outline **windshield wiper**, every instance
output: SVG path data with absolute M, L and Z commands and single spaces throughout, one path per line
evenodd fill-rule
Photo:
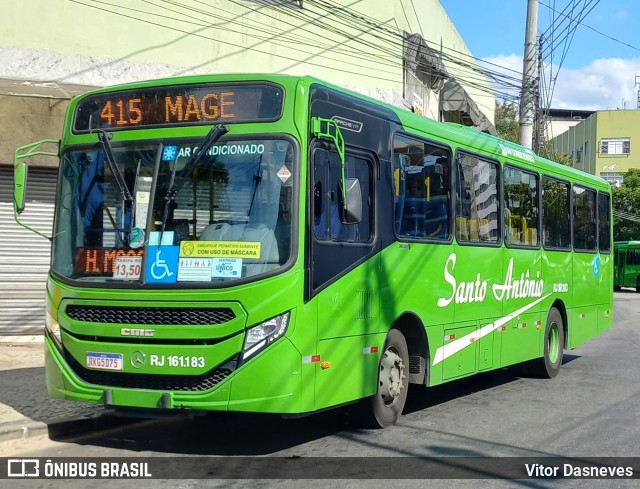
M 207 135 L 200 146 L 195 151 L 177 176 L 175 174 L 176 165 L 174 168 L 171 180 L 171 184 L 164 198 L 165 202 L 161 226 L 161 232 L 164 232 L 166 223 L 168 216 L 171 203 L 177 194 L 185 184 L 195 167 L 213 144 L 221 137 L 229 131 L 229 126 L 220 124 L 213 127 Z
M 118 187 L 122 199 L 127 203 L 132 203 L 133 199 L 127 187 L 123 177 L 116 164 L 110 143 L 110 139 L 111 135 L 101 130 L 95 131 L 100 142 L 103 147 L 105 158 Z

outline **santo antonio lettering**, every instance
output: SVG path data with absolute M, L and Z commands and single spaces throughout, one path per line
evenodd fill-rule
M 492 285 L 492 293 L 496 301 L 529 298 L 538 298 L 542 296 L 544 288 L 544 280 L 540 278 L 540 273 L 536 271 L 536 277 L 532 278 L 531 273 L 528 269 L 515 278 L 513 270 L 514 266 L 513 258 L 511 258 L 502 284 L 498 283 Z M 452 302 L 458 304 L 484 301 L 487 294 L 488 284 L 487 280 L 483 280 L 480 272 L 478 273 L 475 281 L 462 281 L 458 283 L 452 273 L 455 267 L 457 259 L 456 254 L 452 253 L 447 259 L 444 269 L 444 279 L 451 287 L 451 294 L 447 297 L 438 299 L 437 303 L 438 307 L 446 307 Z

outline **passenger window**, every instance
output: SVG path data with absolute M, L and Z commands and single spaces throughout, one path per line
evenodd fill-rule
M 396 136 L 394 140 L 394 218 L 396 234 L 401 237 L 450 240 L 450 156 L 448 150 L 403 136 Z
M 471 155 L 459 154 L 458 159 L 456 185 L 456 236 L 459 242 L 499 243 L 499 227 L 498 163 L 485 161 Z
M 586 251 L 596 251 L 596 192 L 579 186 L 573 186 L 573 225 L 574 249 Z
M 520 246 L 538 246 L 539 242 L 538 233 L 539 200 L 538 195 L 538 179 L 537 175 L 507 165 L 504 169 L 504 196 L 505 216 L 504 227 L 506 244 Z
M 542 177 L 542 186 L 543 192 L 542 197 L 543 213 L 542 211 L 543 231 L 543 245 L 547 248 L 556 248 L 569 249 L 571 245 L 570 220 L 569 184 L 547 177 Z
M 600 251 L 606 253 L 610 252 L 611 246 L 610 224 L 611 220 L 610 211 L 610 198 L 608 194 L 602 193 L 598 193 L 598 238 Z

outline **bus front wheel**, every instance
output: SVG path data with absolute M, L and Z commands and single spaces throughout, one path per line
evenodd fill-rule
M 362 400 L 360 408 L 360 418 L 364 425 L 373 428 L 384 428 L 395 424 L 402 413 L 407 397 L 409 370 L 409 356 L 405 337 L 398 329 L 391 329 L 386 338 L 379 365 L 377 391 L 375 395 Z
M 535 372 L 539 377 L 552 378 L 558 374 L 562 364 L 564 344 L 564 329 L 562 316 L 558 310 L 554 306 L 550 311 L 548 316 L 544 334 L 544 352 L 543 357 L 538 359 L 535 365 Z

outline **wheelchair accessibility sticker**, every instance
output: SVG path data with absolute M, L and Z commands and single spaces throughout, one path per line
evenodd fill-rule
M 146 283 L 175 283 L 177 279 L 178 260 L 179 250 L 179 246 L 149 246 L 146 270 Z

